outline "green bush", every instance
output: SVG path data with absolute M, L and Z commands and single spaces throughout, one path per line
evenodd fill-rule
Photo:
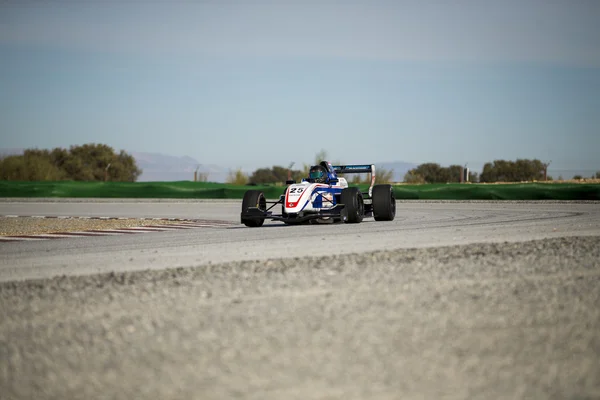
M 141 173 L 132 156 L 123 151 L 116 153 L 111 147 L 101 144 L 87 144 L 80 146 L 71 146 L 69 150 L 58 148 L 52 150 L 26 149 L 22 155 L 10 156 L 0 160 L 0 180 L 37 181 L 73 180 L 78 181 L 105 181 L 103 180 L 135 182 Z

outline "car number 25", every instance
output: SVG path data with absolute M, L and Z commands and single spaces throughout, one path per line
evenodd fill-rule
M 304 188 L 298 187 L 294 187 L 296 188 L 291 188 L 289 192 L 291 194 L 301 194 L 303 192 Z

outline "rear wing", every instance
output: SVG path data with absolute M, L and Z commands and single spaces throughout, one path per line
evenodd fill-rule
M 368 193 L 370 198 L 372 195 L 372 190 L 375 183 L 376 176 L 375 171 L 375 165 L 372 164 L 368 165 L 347 165 L 333 166 L 334 171 L 338 174 L 344 174 L 367 173 L 371 173 L 371 182 Z

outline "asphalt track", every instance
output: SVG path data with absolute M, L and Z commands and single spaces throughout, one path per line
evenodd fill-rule
M 0 244 L 0 399 L 182 399 L 496 399 L 600 399 L 600 203 L 513 202 L 401 202 L 394 222 L 289 227 L 274 223 L 255 229 L 239 226 L 111 237 Z M 200 218 L 239 221 L 239 202 L 127 202 L 0 203 L 0 214 Z
M 235 261 L 334 255 L 403 248 L 419 248 L 474 243 L 515 241 L 570 236 L 600 235 L 600 203 L 488 202 L 398 202 L 396 219 L 391 222 L 376 222 L 369 218 L 360 224 L 340 224 L 311 226 L 286 226 L 276 222 L 265 223 L 262 228 L 252 229 L 239 224 L 240 203 L 235 201 L 223 202 L 208 201 L 114 202 L 97 202 L 24 202 L 20 203 L 0 202 L 0 215 L 62 216 L 159 217 L 212 219 L 231 221 L 235 226 L 217 229 L 200 229 L 140 235 L 23 243 L 0 244 L 0 281 L 109 272 L 194 266 Z

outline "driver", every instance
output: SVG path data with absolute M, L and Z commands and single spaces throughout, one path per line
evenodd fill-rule
M 312 182 L 321 183 L 326 183 L 327 181 L 328 176 L 325 168 L 321 165 L 315 165 L 310 168 L 309 174 L 309 178 Z

